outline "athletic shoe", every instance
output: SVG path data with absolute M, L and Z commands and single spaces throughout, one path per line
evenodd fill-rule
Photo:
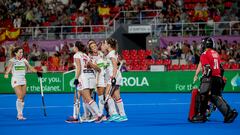
M 82 122 L 92 122 L 96 120 L 97 118 L 93 116 L 89 116 L 85 117 L 87 116 L 82 116 L 81 118 Z
M 81 118 L 82 122 L 89 122 L 87 121 L 91 118 L 88 116 L 83 115 Z
M 120 115 L 116 114 L 113 114 L 113 115 L 109 117 L 108 121 L 111 122 L 111 121 L 115 121 L 120 118 Z
M 80 121 L 72 116 L 71 116 L 66 120 L 65 121 L 65 122 L 70 123 L 79 123 Z
M 105 116 L 103 115 L 99 116 L 101 117 L 97 117 L 97 120 L 96 118 L 95 123 L 101 123 L 102 121 L 106 121 L 107 120 Z
M 24 115 L 17 115 L 17 120 L 23 121 L 27 119 L 24 117 L 22 116 Z
M 120 116 L 120 118 L 115 120 L 117 122 L 123 122 L 128 120 L 127 116 L 126 115 L 124 116 Z
M 92 116 L 90 117 L 89 118 L 87 122 L 93 122 L 97 120 L 97 117 Z
M 238 115 L 238 113 L 234 108 L 224 119 L 224 123 L 232 123 Z
M 191 122 L 196 123 L 202 123 L 206 122 L 207 118 L 204 116 L 199 114 L 199 115 L 194 116 L 192 120 L 191 121 Z

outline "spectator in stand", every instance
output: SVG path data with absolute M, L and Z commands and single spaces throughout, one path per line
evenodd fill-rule
M 226 52 L 226 50 L 222 49 L 221 48 L 220 59 L 221 57 L 221 62 L 225 62 L 224 63 L 228 62 L 230 57 L 229 56 Z
M 161 49 L 160 54 L 160 58 L 163 59 L 169 59 L 169 54 L 166 47 L 162 48 Z
M 185 44 L 183 46 L 183 52 L 185 56 L 185 59 L 188 64 L 192 64 L 193 62 L 193 54 L 191 50 L 190 46 L 185 40 Z
M 52 59 L 52 63 L 53 67 L 57 68 L 57 70 L 60 66 L 60 54 L 61 53 L 57 52 L 53 55 Z
M 44 62 L 47 61 L 48 55 L 45 50 L 46 49 L 42 49 L 40 53 L 40 61 Z
M 22 20 L 19 15 L 16 15 L 16 17 L 13 22 L 14 28 L 20 28 L 21 26 Z
M 25 40 L 22 46 L 23 47 L 24 55 L 24 59 L 25 57 L 28 61 L 29 58 L 28 57 L 30 53 L 30 48 L 28 43 L 27 40 Z
M 39 59 L 40 53 L 36 44 L 33 44 L 32 49 L 30 53 L 30 60 L 34 61 L 38 61 Z
M 0 62 L 5 62 L 6 58 L 6 54 L 5 49 L 0 43 Z

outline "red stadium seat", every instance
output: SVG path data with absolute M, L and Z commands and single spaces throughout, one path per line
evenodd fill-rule
M 140 70 L 141 68 L 139 64 L 133 64 L 132 67 L 133 70 Z
M 139 54 L 138 57 L 139 60 L 141 60 L 145 59 L 145 55 L 143 54 Z
M 83 31 L 83 27 L 79 27 L 77 28 L 78 32 L 82 32 Z
M 184 70 L 188 70 L 189 69 L 189 65 L 185 64 L 183 65 L 181 65 L 181 69 Z
M 134 65 L 140 64 L 139 63 L 139 61 L 137 60 L 132 60 L 131 64 Z
M 197 69 L 197 65 L 195 64 L 190 64 L 189 69 L 192 70 L 196 70 Z
M 137 51 L 138 56 L 139 55 L 145 55 L 145 50 L 141 50 L 143 49 Z
M 146 50 L 145 55 L 147 56 L 152 55 L 152 51 L 150 50 Z
M 137 58 L 139 57 L 135 54 L 131 55 L 130 54 L 130 59 L 135 60 L 139 59 Z
M 133 60 L 126 60 L 126 65 L 130 65 L 132 61 Z
M 223 68 L 226 69 L 231 69 L 231 65 L 229 63 L 225 63 L 224 65 L 223 63 Z
M 126 54 L 122 55 L 123 57 L 123 59 L 128 60 L 130 59 L 130 55 Z
M 147 62 L 148 65 L 152 65 L 155 64 L 155 60 L 151 59 L 148 59 Z
M 74 26 L 71 30 L 71 32 L 75 33 L 76 31 L 77 33 L 77 28 L 75 27 Z
M 129 55 L 129 50 L 122 50 L 122 55 Z
M 163 65 L 164 63 L 165 62 L 161 59 L 158 60 L 157 61 L 156 59 L 155 64 L 159 65 Z
M 147 59 L 143 59 L 142 61 L 141 59 L 139 63 L 144 65 L 148 65 L 148 60 Z
M 72 26 L 76 26 L 77 25 L 76 22 L 71 22 L 70 25 Z
M 143 71 L 147 71 L 148 69 L 148 65 L 144 64 L 146 65 L 141 65 L 141 70 Z
M 133 50 L 135 49 L 129 51 L 130 55 L 137 55 L 137 50 Z
M 236 63 L 235 63 L 231 65 L 231 69 L 239 69 L 239 65 Z
M 176 64 L 175 64 L 173 65 L 172 66 L 172 70 L 180 70 L 181 68 L 181 66 Z
M 163 62 L 164 65 L 171 65 L 171 60 L 169 59 L 165 59 Z

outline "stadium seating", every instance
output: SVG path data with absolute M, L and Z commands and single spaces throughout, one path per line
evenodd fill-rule
M 239 69 L 239 64 L 235 63 L 231 65 L 231 69 Z
M 227 63 L 225 63 L 224 62 L 223 67 L 225 70 L 230 69 L 231 69 L 231 64 Z
M 185 64 L 183 65 L 181 65 L 181 69 L 184 70 L 189 70 L 189 65 Z

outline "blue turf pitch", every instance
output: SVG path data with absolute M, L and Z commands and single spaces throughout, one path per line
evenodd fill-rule
M 228 134 L 233 135 L 240 135 L 240 116 L 231 124 L 224 124 L 222 115 L 217 111 L 212 114 L 210 121 L 203 124 L 192 124 L 187 121 L 187 117 L 189 109 L 190 94 L 160 94 L 154 93 L 150 94 L 142 93 L 136 93 L 132 94 L 122 94 L 122 97 L 125 104 L 125 109 L 128 115 L 129 121 L 120 123 L 102 123 L 98 124 L 94 123 L 70 124 L 64 122 L 65 119 L 72 114 L 73 94 L 45 94 L 45 101 L 47 105 L 47 117 L 43 117 L 43 111 L 41 108 L 41 96 L 36 94 L 35 95 L 29 94 L 26 96 L 24 113 L 27 118 L 27 121 L 16 121 L 16 112 L 15 105 L 16 99 L 15 95 L 0 95 L 0 135 L 25 135 L 29 134 L 34 135 L 79 135 L 100 134 L 122 135 L 127 134 L 136 135 L 143 134 L 141 135 L 159 134 L 163 135 L 167 134 L 182 135 L 182 134 L 187 135 L 207 134 L 226 135 Z M 224 96 L 231 105 L 233 107 L 240 111 L 240 94 L 236 93 L 224 94 Z

